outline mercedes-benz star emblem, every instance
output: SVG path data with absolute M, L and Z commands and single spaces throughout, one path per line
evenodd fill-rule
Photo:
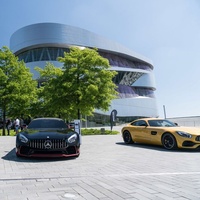
M 44 144 L 44 146 L 46 149 L 50 149 L 52 146 L 52 142 L 50 140 L 46 140 Z

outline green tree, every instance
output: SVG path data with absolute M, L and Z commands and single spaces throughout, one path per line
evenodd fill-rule
M 43 97 L 44 107 L 50 107 L 50 111 L 56 110 L 56 115 L 67 116 L 71 118 L 76 118 L 80 119 L 82 115 L 92 115 L 95 108 L 100 109 L 106 111 L 109 107 L 112 99 L 116 98 L 117 93 L 116 90 L 116 86 L 112 80 L 117 72 L 109 70 L 110 66 L 108 60 L 100 56 L 96 49 L 91 49 L 87 48 L 83 49 L 72 47 L 69 53 L 65 53 L 63 57 L 59 57 L 58 60 L 63 64 L 63 68 L 56 71 L 53 65 L 49 64 L 43 69 L 37 68 L 41 75 L 41 79 L 47 80 L 42 90 Z
M 56 96 L 57 95 L 56 91 L 58 86 L 57 80 L 62 76 L 63 72 L 64 71 L 60 68 L 55 67 L 53 64 L 48 62 L 45 67 L 44 69 L 35 66 L 35 70 L 39 72 L 40 76 L 39 80 L 42 84 L 42 87 L 39 87 L 37 91 L 38 97 L 38 101 L 33 105 L 32 114 L 32 115 L 37 116 L 55 116 L 60 117 L 62 112 L 62 117 L 63 115 L 64 117 L 63 113 L 65 112 L 62 107 L 62 103 L 61 99 L 60 99 L 62 95 Z
M 12 117 L 21 116 L 24 114 L 29 114 L 31 103 L 35 102 L 36 96 L 36 81 L 33 81 L 32 76 L 32 75 L 29 70 L 26 66 L 23 61 L 19 61 L 17 57 L 12 53 L 8 47 L 2 47 L 2 49 L 0 49 L 0 109 L 2 110 L 3 116 L 3 121 L 4 125 L 2 134 L 5 135 L 5 126 L 6 118 L 7 116 Z

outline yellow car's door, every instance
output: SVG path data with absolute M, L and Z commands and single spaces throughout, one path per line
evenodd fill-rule
M 148 129 L 149 141 L 150 144 L 160 145 L 161 143 L 161 138 L 163 131 L 161 127 L 150 127 L 149 125 Z
M 143 120 L 138 120 L 134 125 L 133 123 L 133 127 L 131 132 L 133 140 L 136 142 L 147 143 L 149 143 L 150 139 L 150 135 L 147 127 L 148 127 L 146 122 Z

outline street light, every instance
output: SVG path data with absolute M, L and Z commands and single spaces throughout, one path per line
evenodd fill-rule
M 166 118 L 166 114 L 165 105 L 163 105 L 164 115 L 165 120 Z

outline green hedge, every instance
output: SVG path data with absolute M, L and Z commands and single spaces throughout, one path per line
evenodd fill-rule
M 102 129 L 81 129 L 81 134 L 84 135 L 115 135 L 119 133 L 118 131 L 114 131 Z
M 84 135 L 115 135 L 120 133 L 118 131 L 114 131 L 102 129 L 88 129 L 84 128 L 82 129 L 81 130 L 81 134 Z M 10 130 L 10 135 L 13 136 L 15 135 L 15 131 L 14 130 Z M 2 135 L 2 129 L 0 129 L 1 133 L 0 131 L 0 135 Z M 7 129 L 6 131 L 6 136 L 7 134 Z

